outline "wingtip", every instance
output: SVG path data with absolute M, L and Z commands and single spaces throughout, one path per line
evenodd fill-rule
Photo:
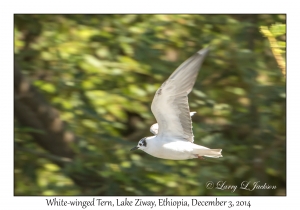
M 200 50 L 197 52 L 197 53 L 201 55 L 205 55 L 204 56 L 209 52 L 210 48 L 208 47 L 205 48 Z

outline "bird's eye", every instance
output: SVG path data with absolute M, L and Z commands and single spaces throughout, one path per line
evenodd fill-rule
M 142 146 L 141 142 L 140 144 L 139 142 L 139 146 Z

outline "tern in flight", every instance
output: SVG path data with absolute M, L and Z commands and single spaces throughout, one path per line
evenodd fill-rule
M 190 112 L 188 101 L 188 95 L 191 91 L 195 83 L 199 71 L 205 57 L 209 53 L 207 48 L 199 51 L 188 59 L 177 68 L 173 73 L 161 86 L 156 92 L 151 107 L 151 109 L 157 121 L 157 123 L 151 126 L 150 130 L 154 135 L 154 136 L 142 138 L 136 147 L 132 148 L 131 151 L 139 149 L 155 157 L 159 158 L 177 160 L 181 160 L 206 157 L 217 158 L 222 157 L 221 153 L 222 149 L 212 149 L 192 143 L 194 142 L 194 137 L 192 129 L 192 123 L 191 116 L 196 112 Z

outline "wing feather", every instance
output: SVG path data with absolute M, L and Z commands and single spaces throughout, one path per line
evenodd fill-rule
M 191 119 L 188 101 L 188 95 L 191 91 L 194 85 L 200 68 L 203 61 L 205 57 L 208 52 L 208 49 L 204 49 L 199 51 L 180 65 L 162 85 L 156 92 L 151 107 L 151 109 L 156 119 L 159 126 L 159 131 L 157 128 L 158 135 L 163 136 L 165 135 L 193 142 L 192 122 Z
M 153 124 L 150 128 L 150 132 L 154 134 L 154 135 L 158 135 L 158 132 L 159 128 L 158 123 Z M 190 112 L 190 116 L 192 116 L 197 112 Z

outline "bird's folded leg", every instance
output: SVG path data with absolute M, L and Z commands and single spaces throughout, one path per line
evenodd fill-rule
M 197 159 L 201 159 L 203 160 L 206 159 L 202 156 L 198 156 L 200 155 L 196 156 L 199 158 Z

